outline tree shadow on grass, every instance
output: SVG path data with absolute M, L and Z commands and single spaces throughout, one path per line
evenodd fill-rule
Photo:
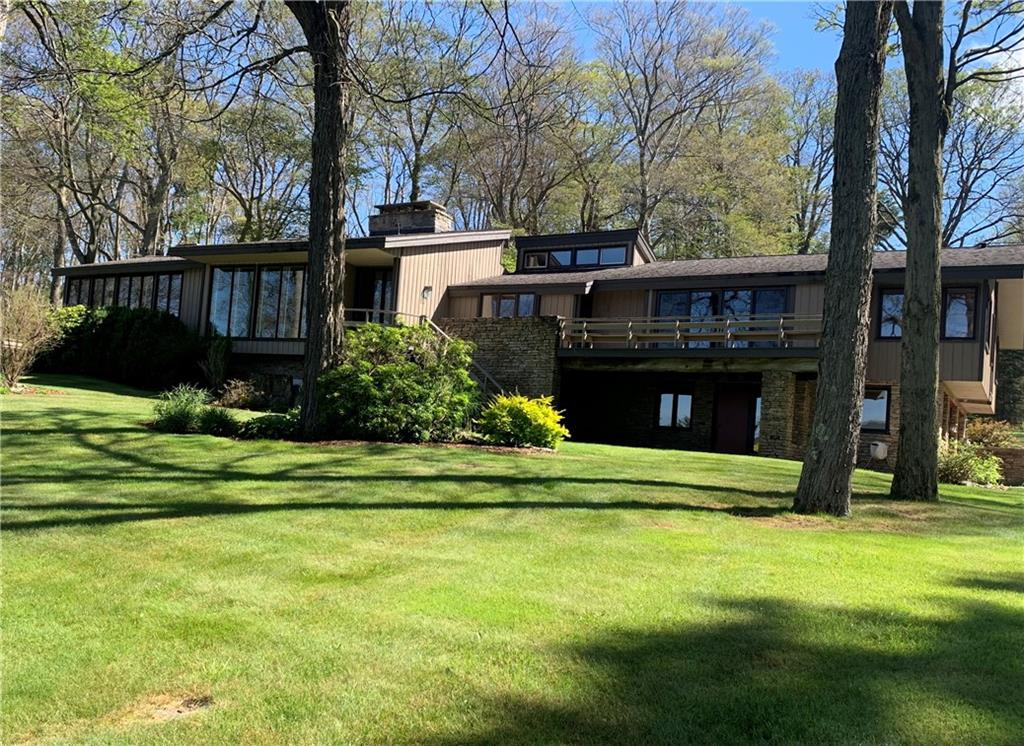
M 1024 611 L 983 603 L 949 603 L 942 619 L 754 598 L 720 604 L 726 621 L 653 630 L 625 630 L 560 651 L 573 678 L 536 695 L 495 698 L 483 693 L 473 704 L 475 726 L 428 742 L 436 746 L 544 743 L 602 744 L 869 743 L 1019 743 L 1024 729 L 1024 708 L 1019 704 L 1024 678 L 1019 652 L 1024 648 Z
M 571 500 L 490 500 L 486 501 L 466 500 L 352 501 L 320 500 L 273 503 L 246 503 L 219 501 L 156 501 L 149 503 L 132 503 L 93 501 L 63 501 L 32 504 L 5 504 L 6 515 L 0 526 L 2 532 L 30 531 L 64 527 L 110 525 L 124 523 L 193 518 L 203 518 L 303 511 L 431 511 L 450 512 L 496 510 L 557 510 L 612 511 L 644 510 L 655 511 L 719 513 L 740 517 L 764 517 L 786 512 L 787 507 L 748 506 L 719 507 L 673 502 L 630 500 L 587 501 Z M 32 511 L 69 511 L 74 514 L 34 519 L 23 519 L 13 516 Z

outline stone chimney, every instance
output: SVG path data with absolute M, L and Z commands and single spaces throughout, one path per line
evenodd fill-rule
M 453 227 L 453 218 L 443 205 L 429 200 L 411 202 L 376 205 L 379 214 L 369 217 L 369 235 L 384 235 L 449 232 Z

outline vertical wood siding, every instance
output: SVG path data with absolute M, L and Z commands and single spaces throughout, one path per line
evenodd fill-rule
M 448 314 L 448 302 L 447 291 L 448 285 L 500 275 L 502 271 L 501 263 L 502 241 L 493 240 L 462 244 L 457 248 L 442 250 L 438 247 L 406 248 L 401 250 L 397 281 L 396 308 L 399 312 L 418 316 L 423 315 L 435 320 Z M 422 292 L 425 287 L 432 287 L 431 297 L 427 299 L 422 298 Z
M 794 314 L 799 315 L 820 315 L 823 313 L 824 299 L 824 284 L 815 283 L 817 284 L 799 284 L 795 286 L 793 298 L 794 303 L 793 310 Z
M 471 296 L 458 296 L 449 298 L 448 311 L 448 317 L 453 318 L 476 318 L 480 305 L 480 295 L 473 295 Z
M 646 290 L 615 290 L 613 291 L 593 292 L 592 318 L 600 318 L 643 317 L 647 315 Z
M 551 294 L 540 296 L 539 316 L 555 316 L 570 317 L 575 315 L 576 303 L 576 296 L 572 294 Z
M 1020 350 L 1024 349 L 1024 279 L 998 280 L 998 291 L 996 309 L 998 326 L 997 331 L 1000 349 Z

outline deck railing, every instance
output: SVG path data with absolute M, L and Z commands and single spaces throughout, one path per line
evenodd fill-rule
M 571 349 L 716 349 L 817 347 L 822 333 L 822 316 L 814 315 L 753 315 L 743 318 L 723 316 L 691 317 L 614 318 L 563 318 L 560 323 L 562 348 Z

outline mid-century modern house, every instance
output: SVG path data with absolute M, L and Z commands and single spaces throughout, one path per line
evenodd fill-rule
M 508 231 L 453 231 L 450 214 L 435 202 L 381 206 L 370 222 L 370 236 L 348 240 L 344 299 L 351 322 L 426 321 L 477 344 L 476 362 L 499 387 L 533 395 L 554 394 L 575 440 L 796 457 L 803 453 L 813 412 L 827 255 L 756 256 L 659 262 L 635 230 L 518 237 L 515 272 L 503 271 L 501 258 L 512 237 Z M 65 268 L 65 304 L 149 306 L 171 311 L 197 331 L 231 337 L 237 370 L 289 377 L 298 375 L 305 334 L 303 282 L 307 251 L 303 239 L 237 244 L 179 245 L 166 256 Z M 967 415 L 994 413 L 997 359 L 1001 350 L 1024 350 L 1024 246 L 945 250 L 942 255 L 941 428 L 947 436 L 962 434 Z M 871 444 L 893 445 L 898 427 L 904 253 L 886 252 L 875 255 L 871 329 L 864 411 L 861 463 L 871 462 Z M 892 465 L 895 449 L 874 447 L 876 466 Z

